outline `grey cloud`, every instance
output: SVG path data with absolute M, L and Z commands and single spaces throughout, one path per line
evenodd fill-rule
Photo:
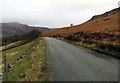
M 72 23 L 76 24 L 79 24 L 84 22 L 88 20 L 94 15 L 103 13 L 109 10 L 111 10 L 117 7 L 118 7 L 118 0 L 2 0 L 0 4 L 1 6 L 2 4 L 2 21 L 5 22 L 18 22 L 31 25 L 42 26 L 47 26 L 53 28 L 57 28 L 65 26 L 70 26 L 68 25 Z

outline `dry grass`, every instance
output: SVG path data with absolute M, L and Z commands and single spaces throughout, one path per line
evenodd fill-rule
M 110 44 L 114 44 L 117 45 L 118 43 L 118 41 L 117 41 L 119 37 L 116 36 L 120 36 L 120 33 L 118 31 L 118 12 L 117 12 L 113 14 L 112 15 L 112 11 L 108 16 L 104 17 L 100 17 L 93 20 L 91 20 L 79 25 L 70 27 L 66 27 L 58 29 L 55 29 L 48 31 L 42 33 L 42 36 L 48 36 L 57 37 L 61 37 L 65 38 L 68 37 L 76 39 L 80 39 L 78 40 L 82 39 L 83 36 L 88 36 L 89 38 L 89 40 L 93 40 L 106 43 Z M 103 38 L 103 39 L 101 38 L 102 36 Z M 82 33 L 83 35 L 80 34 Z

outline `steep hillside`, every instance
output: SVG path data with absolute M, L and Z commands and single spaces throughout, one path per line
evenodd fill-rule
M 18 22 L 14 22 L 12 23 L 2 23 L 2 35 L 5 36 L 12 36 L 16 34 L 18 34 L 18 35 L 26 33 L 32 31 L 34 29 L 36 29 L 42 32 L 49 30 L 51 30 L 49 28 L 41 27 L 34 27 L 23 24 L 17 23 Z
M 120 14 L 120 8 L 116 8 L 118 9 L 115 9 L 111 11 L 105 13 L 101 15 L 98 15 L 94 16 L 88 21 L 82 24 L 76 26 L 68 27 L 61 28 L 57 29 L 49 30 L 51 31 L 46 31 L 42 33 L 42 36 L 46 36 L 61 37 L 69 39 L 81 40 L 84 41 L 82 40 L 92 41 L 105 43 L 117 45 L 118 43 L 118 38 L 120 37 L 120 33 L 118 31 L 118 14 Z

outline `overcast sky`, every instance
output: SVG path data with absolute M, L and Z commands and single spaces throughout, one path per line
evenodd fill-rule
M 60 28 L 66 26 L 68 26 L 73 23 L 75 25 L 80 24 L 92 18 L 92 16 L 104 13 L 118 7 L 118 4 L 119 0 L 0 0 L 0 19 L 2 19 L 2 22 L 18 22 L 30 25 L 39 26 L 44 26 L 52 28 Z

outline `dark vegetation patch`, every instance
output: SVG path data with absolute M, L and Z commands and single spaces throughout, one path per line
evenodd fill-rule
M 91 24 L 99 23 L 98 22 L 100 21 L 96 21 Z
M 18 41 L 22 41 L 18 43 L 8 47 L 9 48 L 7 48 L 2 51 L 6 50 L 19 46 L 29 42 L 40 36 L 41 32 L 35 29 L 30 32 L 22 35 L 16 35 L 8 37 L 3 37 L 2 40 L 2 46 L 12 43 Z
M 103 20 L 106 21 L 110 20 L 110 18 L 106 18 L 106 19 Z

